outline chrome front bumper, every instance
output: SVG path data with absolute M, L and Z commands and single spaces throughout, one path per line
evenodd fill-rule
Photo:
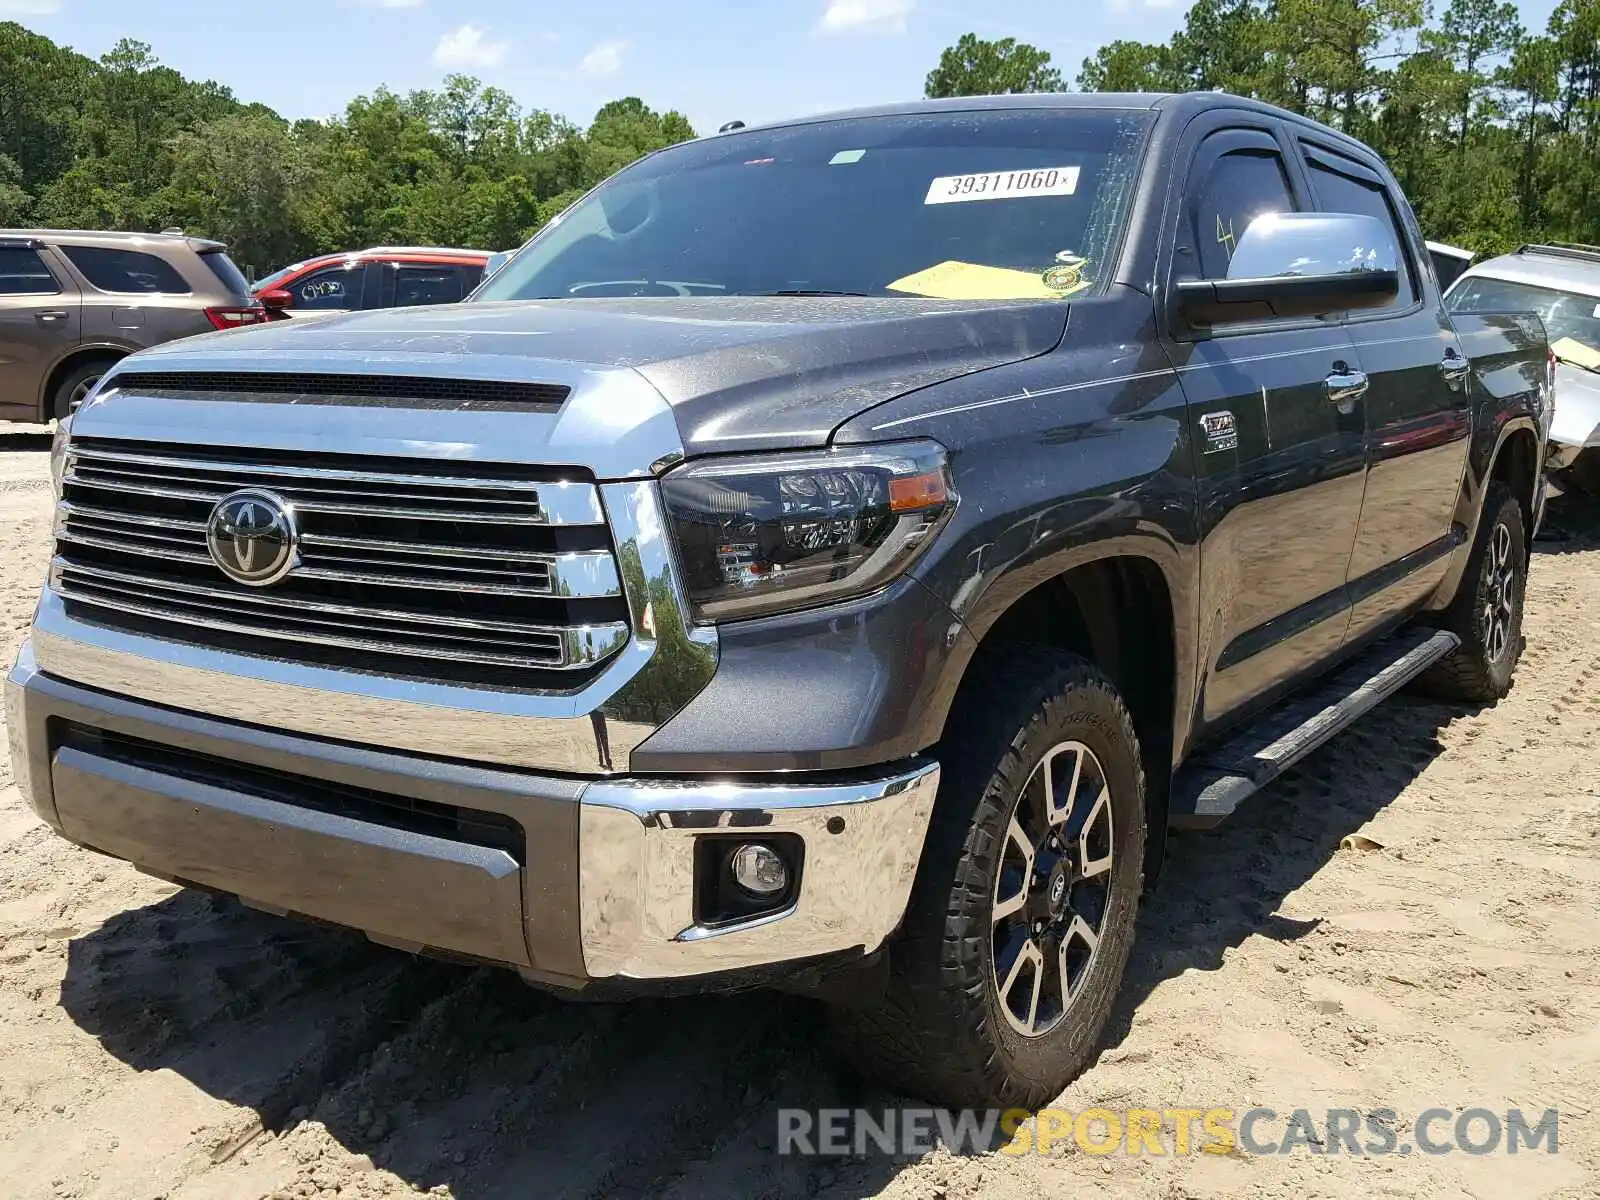
M 390 946 L 450 951 L 498 961 L 554 986 L 683 980 L 879 949 L 903 918 L 940 779 L 937 764 L 919 761 L 851 782 L 797 776 L 750 782 L 561 779 L 400 755 L 227 722 L 87 689 L 45 673 L 26 642 L 5 683 L 5 710 L 14 769 L 22 795 L 50 824 L 74 840 L 163 876 L 228 891 L 257 906 L 345 923 Z M 778 912 L 708 929 L 695 923 L 695 839 L 740 833 L 796 835 L 804 846 L 795 901 Z M 250 782 L 252 770 L 313 789 L 333 785 L 508 816 L 524 830 L 520 854 L 461 839 L 301 806 L 282 785 L 266 796 Z M 209 776 L 182 766 L 179 748 L 214 765 Z M 118 737 L 146 747 L 140 760 L 119 758 Z M 61 732 L 88 730 L 88 741 Z
M 937 790 L 939 767 L 931 762 L 885 777 L 849 784 L 725 784 L 622 781 L 591 784 L 583 794 L 580 833 L 581 927 L 586 968 L 593 977 L 672 978 L 824 955 L 851 949 L 875 951 L 896 928 L 905 911 Z M 693 913 L 694 850 L 697 837 L 747 830 L 752 840 L 780 833 L 796 833 L 805 844 L 801 889 L 794 903 L 780 912 L 710 929 L 696 924 Z

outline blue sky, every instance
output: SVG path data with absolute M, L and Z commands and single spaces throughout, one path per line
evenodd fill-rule
M 190 76 L 215 78 L 245 100 L 262 100 L 288 117 L 323 117 L 340 111 L 351 97 L 383 85 L 399 91 L 436 85 L 449 70 L 465 71 L 508 90 L 526 107 L 552 109 L 585 124 L 599 105 L 621 95 L 637 95 L 657 109 L 678 108 L 704 133 L 735 117 L 749 123 L 849 106 L 915 98 L 943 48 L 969 30 L 986 37 L 1014 36 L 1047 49 L 1070 83 L 1084 57 L 1115 37 L 1162 41 L 1181 25 L 1186 0 L 760 0 L 753 4 L 608 0 L 602 3 L 500 0 L 131 0 L 0 0 L 0 14 L 94 57 L 125 36 L 149 42 L 160 60 Z M 1555 0 L 1520 0 L 1525 24 L 1542 31 Z

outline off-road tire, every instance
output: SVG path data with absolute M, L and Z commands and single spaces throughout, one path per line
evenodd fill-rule
M 869 1003 L 834 1008 L 836 1023 L 853 1062 L 891 1086 L 940 1106 L 1037 1108 L 1059 1094 L 1091 1061 L 1117 995 L 1134 935 L 1146 837 L 1144 784 L 1139 745 L 1128 710 L 1110 681 L 1085 659 L 1047 646 L 1021 646 L 985 656 L 974 664 L 938 754 L 942 769 L 939 793 L 904 923 L 889 948 L 889 977 L 885 993 Z M 1085 744 L 1097 758 L 1110 794 L 1112 862 L 1098 945 L 1071 1003 L 1052 1030 L 1029 1038 L 1016 1031 L 999 1009 L 992 943 L 992 906 L 1008 828 L 1033 771 L 1052 748 L 1069 741 Z
M 1461 647 L 1426 672 L 1418 681 L 1419 689 L 1438 698 L 1478 703 L 1493 703 L 1507 694 L 1523 647 L 1522 620 L 1528 567 L 1527 540 L 1522 508 L 1505 484 L 1496 482 L 1487 491 L 1476 537 L 1457 595 L 1435 624 L 1459 636 Z M 1491 631 L 1496 595 L 1496 538 L 1503 549 L 1508 547 L 1511 588 L 1509 628 L 1504 634 L 1504 648 L 1496 655 Z
M 69 415 L 75 398 L 81 401 L 96 381 L 110 370 L 113 362 L 103 359 L 84 363 L 70 371 L 60 382 L 50 400 L 50 410 L 45 416 L 59 420 Z

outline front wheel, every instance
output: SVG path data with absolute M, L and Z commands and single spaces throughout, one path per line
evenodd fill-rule
M 1145 843 L 1144 781 L 1137 738 L 1128 711 L 1110 681 L 1082 658 L 1047 647 L 1024 647 L 976 663 L 940 753 L 943 772 L 938 800 L 902 931 L 890 948 L 890 980 L 884 996 L 869 1006 L 838 1010 L 855 1058 L 889 1083 L 934 1103 L 954 1107 L 1037 1106 L 1055 1097 L 1090 1061 L 1115 1001 L 1133 939 Z
M 1419 683 L 1424 690 L 1443 698 L 1490 704 L 1507 695 L 1522 648 L 1522 621 L 1528 558 L 1522 507 L 1504 484 L 1494 483 L 1487 492 L 1476 538 L 1456 598 L 1438 624 L 1460 637 L 1461 647 L 1423 675 Z

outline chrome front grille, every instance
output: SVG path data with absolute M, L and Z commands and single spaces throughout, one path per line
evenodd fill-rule
M 538 469 L 290 452 L 203 448 L 75 438 L 69 452 L 57 516 L 53 587 L 84 619 L 226 649 L 381 673 L 539 689 L 575 687 L 582 673 L 622 647 L 629 635 L 626 602 L 597 488 L 577 475 L 540 477 Z M 220 500 L 246 488 L 270 493 L 292 507 L 299 530 L 299 558 L 285 577 L 265 588 L 235 583 L 214 562 L 206 544 L 209 517 Z

